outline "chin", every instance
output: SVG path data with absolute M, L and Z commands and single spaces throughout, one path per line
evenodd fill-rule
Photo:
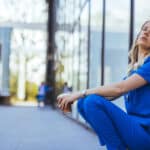
M 138 40 L 137 43 L 137 45 L 142 46 L 146 46 L 147 44 L 147 42 L 143 40 Z
M 149 50 L 150 52 L 150 45 L 143 45 L 145 44 L 141 45 L 143 44 L 139 45 L 142 46 L 140 47 L 146 50 Z
M 147 44 L 147 42 L 141 41 L 140 41 L 136 44 L 139 46 L 144 49 L 150 49 L 150 45 Z

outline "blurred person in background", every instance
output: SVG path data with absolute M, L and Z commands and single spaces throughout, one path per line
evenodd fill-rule
M 128 73 L 123 79 L 123 80 L 113 84 L 100 86 L 92 89 L 87 89 L 82 91 L 65 94 L 66 95 L 62 94 L 57 97 L 58 105 L 62 111 L 65 111 L 73 102 L 77 100 L 77 106 L 79 112 L 85 120 L 89 123 L 96 133 L 99 139 L 101 145 L 106 145 L 108 150 L 127 150 L 125 149 L 134 150 L 150 150 L 150 21 L 146 21 L 143 25 L 129 53 L 129 57 L 130 61 L 128 68 Z M 116 99 L 121 96 L 124 96 L 125 104 L 126 108 L 126 112 L 124 111 L 113 103 L 111 101 Z
M 44 103 L 46 98 L 46 91 L 47 93 L 46 89 L 47 91 L 46 87 L 47 89 L 45 82 L 42 82 L 40 86 L 39 86 L 37 98 L 38 103 L 38 107 L 44 107 Z
M 65 82 L 63 86 L 62 92 L 65 93 L 71 92 L 70 91 L 70 87 L 69 87 L 67 82 Z

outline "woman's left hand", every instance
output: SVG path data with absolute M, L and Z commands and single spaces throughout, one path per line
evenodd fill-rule
M 57 97 L 58 107 L 62 110 L 63 110 L 67 109 L 68 105 L 74 104 L 72 103 L 79 98 L 81 94 L 79 93 L 64 93 L 66 94 L 61 94 Z

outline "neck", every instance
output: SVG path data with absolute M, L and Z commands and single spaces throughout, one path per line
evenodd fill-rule
M 138 61 L 141 61 L 143 58 L 144 60 L 144 58 L 148 53 L 149 52 L 145 49 L 139 46 L 138 51 Z

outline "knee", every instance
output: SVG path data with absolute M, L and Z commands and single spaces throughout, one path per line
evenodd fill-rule
M 84 107 L 87 111 L 92 110 L 98 107 L 100 108 L 102 106 L 103 107 L 105 99 L 105 98 L 99 95 L 94 94 L 90 94 L 92 95 L 87 96 L 84 103 Z
M 81 98 L 77 101 L 77 108 L 80 113 L 83 109 L 83 104 L 84 100 L 85 99 Z

